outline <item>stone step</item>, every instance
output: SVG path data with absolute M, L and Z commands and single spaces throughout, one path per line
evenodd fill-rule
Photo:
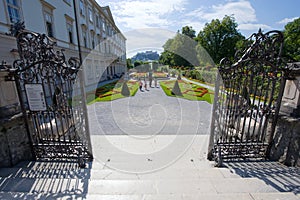
M 148 173 L 128 173 L 110 169 L 106 168 L 102 169 L 80 169 L 80 168 L 68 170 L 69 169 L 49 168 L 46 169 L 42 168 L 23 168 L 0 168 L 0 177 L 13 178 L 43 178 L 76 179 L 91 179 L 95 180 L 99 179 L 114 180 L 125 180 L 139 180 L 137 179 L 146 180 L 175 179 L 196 180 L 202 179 L 217 178 L 221 179 L 228 178 L 241 178 L 238 175 L 231 173 L 229 169 L 223 168 L 194 169 L 190 169 L 188 170 L 184 169 L 168 168 Z
M 245 193 L 276 193 L 277 190 L 266 184 L 263 181 L 256 178 L 229 178 L 221 180 L 217 178 L 213 179 L 191 180 L 178 179 L 170 180 L 99 180 L 77 179 L 59 179 L 51 178 L 53 179 L 11 178 L 0 178 L 0 191 L 7 192 L 41 193 L 70 194 L 87 194 L 114 195 L 131 195 L 136 194 L 140 195 L 147 194 L 164 194 L 168 195 L 173 194 L 221 194 L 234 193 L 238 194 Z
M 114 157 L 109 157 L 102 160 L 95 160 L 92 162 L 86 162 L 86 169 L 102 169 L 106 167 L 111 168 L 115 168 L 121 171 L 125 171 L 127 168 L 130 169 L 145 167 L 151 171 L 168 168 L 185 169 L 203 169 L 214 168 L 215 163 L 210 161 L 197 159 L 192 157 L 179 160 L 172 163 L 168 163 L 165 165 L 161 165 L 161 162 L 152 158 L 148 158 L 146 157 L 134 159 L 126 158 L 118 159 Z M 24 161 L 10 168 L 28 168 L 37 170 L 40 169 L 58 169 L 65 170 L 63 169 L 71 170 L 75 170 L 79 169 L 77 162 L 68 162 L 58 161 L 60 162 L 53 161 L 49 162 L 37 161 Z M 138 172 L 142 172 L 141 170 Z
M 142 200 L 140 199 L 147 200 L 165 200 L 169 199 L 176 200 L 197 200 L 201 199 L 210 200 L 275 200 L 273 199 L 280 200 L 298 200 L 298 197 L 292 193 L 259 193 L 237 194 L 187 194 L 189 195 L 183 194 L 168 194 L 170 195 L 162 194 L 157 194 L 135 195 L 111 195 L 89 194 L 64 194 L 42 193 L 37 194 L 32 193 L 12 192 L 0 192 L 0 196 L 1 200 L 21 199 L 24 200 L 40 199 L 38 200 L 55 199 L 63 200 L 72 199 L 105 200 Z

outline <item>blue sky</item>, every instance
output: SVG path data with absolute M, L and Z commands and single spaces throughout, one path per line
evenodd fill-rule
M 132 41 L 133 38 L 139 37 L 146 33 L 152 32 L 151 36 L 147 36 L 149 40 L 161 40 L 159 44 L 152 45 L 147 43 L 144 44 L 146 50 L 149 45 L 160 49 L 165 39 L 186 25 L 192 26 L 196 31 L 196 35 L 204 27 L 205 23 L 209 23 L 213 19 L 217 18 L 221 19 L 226 15 L 233 15 L 238 23 L 238 29 L 243 35 L 247 37 L 260 28 L 265 31 L 273 30 L 275 29 L 280 30 L 284 29 L 285 24 L 300 16 L 300 0 L 212 0 L 111 0 L 105 1 L 101 0 L 97 0 L 101 6 L 109 6 L 112 12 L 116 24 L 127 38 L 127 46 L 130 52 L 141 47 L 131 47 L 136 41 Z M 142 38 L 138 38 L 138 42 L 142 42 Z M 159 30 L 162 30 L 162 36 Z

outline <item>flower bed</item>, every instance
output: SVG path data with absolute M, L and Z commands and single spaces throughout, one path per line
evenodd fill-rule
M 183 98 L 190 100 L 206 101 L 211 104 L 213 101 L 213 97 L 214 93 L 206 88 L 203 87 L 183 80 L 178 80 L 179 87 L 181 91 L 182 95 L 183 96 L 177 96 L 172 94 L 172 90 L 175 84 L 175 80 L 171 80 L 167 81 L 160 81 L 161 88 L 163 89 L 166 95 L 171 96 Z
M 122 87 L 124 83 L 121 79 L 120 81 L 116 81 L 105 85 L 98 88 L 96 90 L 93 94 L 89 94 L 87 100 L 88 104 L 91 104 L 96 102 L 105 101 L 111 101 L 117 99 L 127 97 L 122 95 Z M 134 96 L 135 95 L 137 91 L 139 86 L 137 81 L 127 81 L 126 83 L 130 92 L 130 96 Z

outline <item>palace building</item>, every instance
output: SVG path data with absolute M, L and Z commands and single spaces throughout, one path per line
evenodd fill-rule
M 94 0 L 61 0 L 57 1 L 49 0 L 4 0 L 0 2 L 0 62 L 5 61 L 12 66 L 13 61 L 18 58 L 18 55 L 15 37 L 10 34 L 11 25 L 17 22 L 24 22 L 25 30 L 40 33 L 44 33 L 56 42 L 59 49 L 63 49 L 67 58 L 72 57 L 79 57 L 80 52 L 83 62 L 84 80 L 87 91 L 94 89 L 99 82 L 119 77 L 126 72 L 126 39 L 116 25 L 109 7 L 100 5 Z M 76 7 L 74 10 L 74 2 Z M 80 44 L 80 50 L 78 47 Z

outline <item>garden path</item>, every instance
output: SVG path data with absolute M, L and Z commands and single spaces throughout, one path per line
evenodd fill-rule
M 135 96 L 116 100 L 108 102 L 99 102 L 88 106 L 89 118 L 91 133 L 93 135 L 174 135 L 183 135 L 208 134 L 210 122 L 212 105 L 204 101 L 192 101 L 179 98 L 169 97 L 168 98 L 160 87 L 156 88 L 148 88 L 148 91 L 138 91 Z

